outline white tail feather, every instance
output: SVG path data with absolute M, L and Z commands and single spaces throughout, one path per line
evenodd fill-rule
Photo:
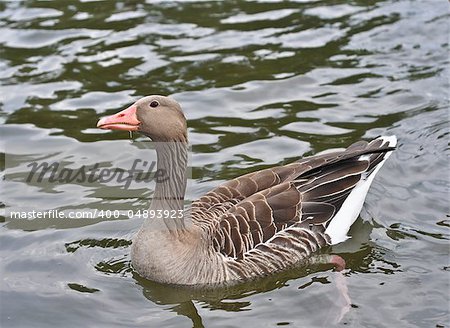
M 348 238 L 347 234 L 351 226 L 357 218 L 362 208 L 370 186 L 376 174 L 391 154 L 389 151 L 385 156 L 383 160 L 379 163 L 368 177 L 359 181 L 343 203 L 340 209 L 333 218 L 325 231 L 331 239 L 331 244 L 336 244 L 344 241 Z M 397 138 L 394 136 L 383 136 L 378 138 L 388 142 L 390 147 L 395 147 L 397 143 Z

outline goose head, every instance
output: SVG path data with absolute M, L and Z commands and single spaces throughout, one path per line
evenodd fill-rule
M 187 125 L 185 117 L 178 102 L 171 98 L 159 95 L 152 95 L 140 99 L 127 108 L 113 115 L 101 118 L 97 123 L 97 127 L 104 129 L 115 130 L 134 131 L 139 132 L 158 142 L 187 141 Z

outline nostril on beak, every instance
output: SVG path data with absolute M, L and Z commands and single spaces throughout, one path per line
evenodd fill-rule
M 126 115 L 122 113 L 118 115 L 118 117 L 122 117 Z

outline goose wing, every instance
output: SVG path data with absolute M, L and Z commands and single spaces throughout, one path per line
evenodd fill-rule
M 246 253 L 276 237 L 279 233 L 291 227 L 308 227 L 308 229 L 324 232 L 328 224 L 352 190 L 365 174 L 370 174 L 371 170 L 383 159 L 385 153 L 393 148 L 379 139 L 370 142 L 360 141 L 341 151 L 309 157 L 285 166 L 271 168 L 248 174 L 232 180 L 211 191 L 192 204 L 192 220 L 206 230 L 212 240 L 215 250 L 230 258 L 243 259 Z

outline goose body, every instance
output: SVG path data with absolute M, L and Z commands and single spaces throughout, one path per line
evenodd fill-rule
M 141 99 L 127 109 L 112 116 L 103 118 L 97 124 L 99 128 L 138 131 L 148 136 L 157 143 L 158 168 L 164 168 L 169 174 L 169 179 L 157 184 L 150 209 L 180 211 L 183 215 L 175 218 L 163 217 L 146 220 L 133 239 L 131 254 L 133 267 L 142 276 L 156 282 L 187 285 L 235 283 L 268 275 L 304 263 L 321 247 L 339 243 L 345 240 L 350 227 L 359 215 L 369 188 L 376 174 L 396 146 L 396 136 L 380 137 L 370 142 L 359 141 L 340 151 L 334 151 L 305 158 L 284 166 L 279 166 L 247 174 L 224 183 L 192 203 L 189 208 L 184 209 L 183 200 L 186 184 L 187 150 L 187 134 L 186 121 L 178 103 L 169 97 L 159 96 L 149 96 Z

